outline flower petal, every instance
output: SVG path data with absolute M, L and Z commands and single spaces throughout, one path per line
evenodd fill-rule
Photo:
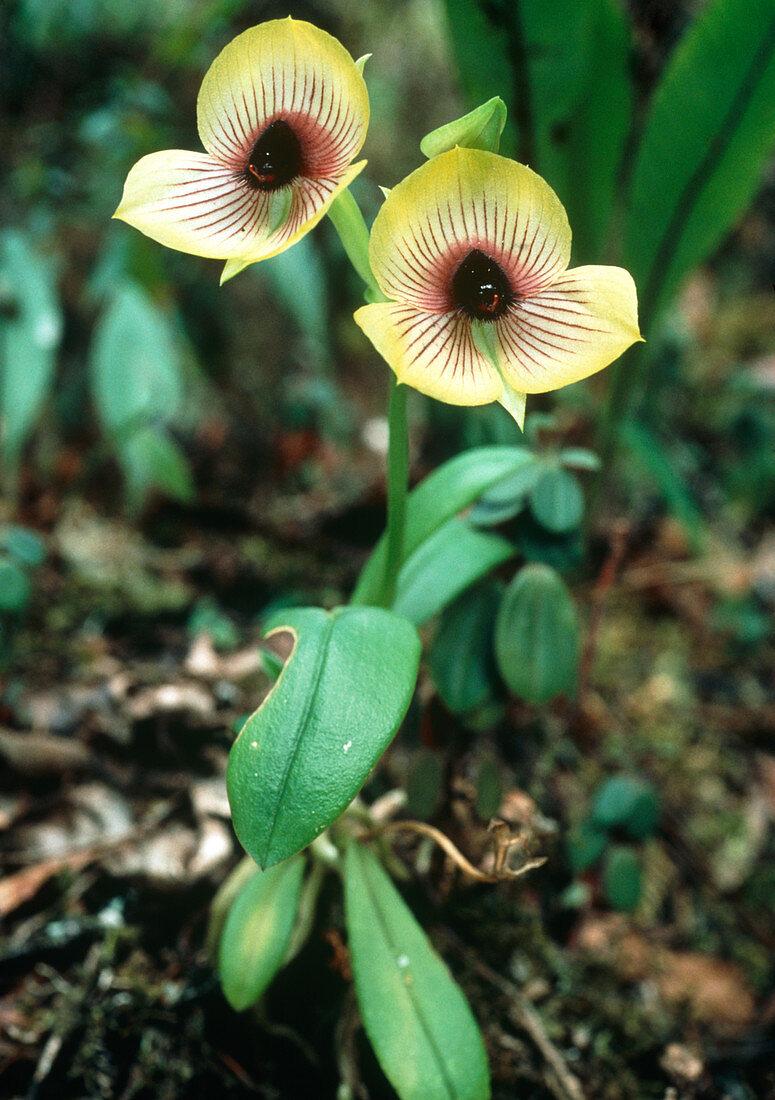
M 431 313 L 443 313 L 453 308 L 452 278 L 464 257 L 476 248 L 498 262 L 518 296 L 534 294 L 551 285 L 569 263 L 571 234 L 564 208 L 548 184 L 527 167 L 486 151 L 457 148 L 436 156 L 392 189 L 375 220 L 371 235 L 370 260 L 375 277 L 385 295 Z
M 198 128 L 203 145 L 214 158 L 236 171 L 244 171 L 254 143 L 270 123 L 280 118 L 288 122 L 301 143 L 305 175 L 311 178 L 339 176 L 363 145 L 369 117 L 368 93 L 361 73 L 346 49 L 334 37 L 306 22 L 290 19 L 267 21 L 240 34 L 222 50 L 204 77 L 197 103 Z
M 161 244 L 195 255 L 224 259 L 239 258 L 248 263 L 271 256 L 289 247 L 322 218 L 337 192 L 347 186 L 365 165 L 366 161 L 350 166 L 339 179 L 297 180 L 287 189 L 274 192 L 257 191 L 208 155 L 177 150 L 156 152 L 142 158 L 132 169 L 127 178 L 121 203 L 114 216 L 130 224 Z
M 638 330 L 636 289 L 630 273 L 619 267 L 586 266 L 569 270 L 559 277 L 550 288 L 532 297 L 519 301 L 495 325 L 499 348 L 499 364 L 504 377 L 516 390 L 531 393 L 547 392 L 587 377 L 608 365 L 632 344 L 642 339 Z
M 430 396 L 449 403 L 469 406 L 485 404 L 499 399 L 504 385 L 497 372 L 475 348 L 470 323 L 456 312 L 441 314 L 428 314 L 412 306 L 391 302 L 366 305 L 355 312 L 354 319 L 395 373 L 398 380 Z
M 207 154 L 168 149 L 145 156 L 131 170 L 126 180 L 121 202 L 114 216 L 130 224 L 161 244 L 195 255 L 218 258 L 244 255 L 266 235 L 265 223 L 269 212 L 270 193 L 255 191 Z

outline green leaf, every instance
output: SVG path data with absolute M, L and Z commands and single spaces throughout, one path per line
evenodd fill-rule
M 127 482 L 127 493 L 132 506 L 138 507 L 152 488 L 158 488 L 173 498 L 185 502 L 193 499 L 194 489 L 186 460 L 177 444 L 163 428 L 173 420 L 184 400 L 179 357 L 168 321 L 144 291 L 129 282 L 118 289 L 100 322 L 92 345 L 91 364 L 93 394 L 101 422 L 116 448 Z
M 575 610 L 570 594 L 560 577 L 548 565 L 526 565 L 511 582 L 501 605 L 495 628 L 495 653 L 497 665 L 506 684 L 515 695 L 530 703 L 543 704 L 563 693 L 572 693 L 575 688 L 578 658 L 578 632 Z
M 282 965 L 295 923 L 300 900 L 305 861 L 302 856 L 295 856 L 267 870 L 257 870 L 242 886 L 226 916 L 218 952 L 218 970 L 224 994 L 233 1008 L 240 1012 L 255 1003 L 268 986 Z
M 555 467 L 545 471 L 529 493 L 530 508 L 535 519 L 545 528 L 555 534 L 565 534 L 577 528 L 583 519 L 584 507 L 584 497 L 583 492 L 575 477 L 564 469 Z
M 464 996 L 374 855 L 361 845 L 352 841 L 346 851 L 344 869 L 345 913 L 356 992 L 366 1032 L 387 1077 L 401 1100 L 489 1100 L 490 1088 L 486 1054 L 476 1023 Z
M 311 237 L 307 234 L 294 246 L 254 267 L 255 272 L 270 282 L 273 290 L 297 325 L 300 331 L 327 350 L 329 346 L 329 313 L 326 274 L 318 251 Z
M 625 229 L 625 259 L 639 289 L 644 332 L 687 272 L 710 254 L 742 215 L 759 185 L 775 139 L 775 10 L 771 0 L 710 0 L 675 50 L 654 96 L 634 165 L 628 217 Z
M 421 749 L 413 759 L 408 770 L 406 785 L 407 809 L 411 816 L 427 819 L 433 816 L 442 801 L 444 773 L 442 761 L 438 753 L 428 749 Z
M 470 449 L 454 457 L 432 472 L 408 495 L 404 552 L 405 560 L 439 527 L 471 504 L 492 486 L 508 475 L 534 461 L 532 453 L 523 446 L 494 445 Z M 379 597 L 385 564 L 386 539 L 383 535 L 363 570 L 351 600 L 354 605 L 369 604 Z
M 631 29 L 622 0 L 592 0 L 590 7 L 593 21 L 591 55 L 584 91 L 566 126 L 564 146 L 572 169 L 572 186 L 566 186 L 562 194 L 573 233 L 573 255 L 575 263 L 595 263 L 599 260 L 611 228 L 611 221 L 619 191 L 625 145 L 631 126 L 633 90 L 630 75 Z
M 598 828 L 613 829 L 621 826 L 634 839 L 642 839 L 654 833 L 659 822 L 660 806 L 658 795 L 651 783 L 637 776 L 617 775 L 606 780 L 598 790 L 591 811 L 591 822 Z
M 419 626 L 437 614 L 473 584 L 516 554 L 513 544 L 499 536 L 473 528 L 463 520 L 451 519 L 441 527 L 418 548 L 405 564 L 399 574 L 393 610 Z
M 504 792 L 504 782 L 503 769 L 499 764 L 497 760 L 491 757 L 485 757 L 480 763 L 476 776 L 476 793 L 475 797 L 476 811 L 480 818 L 487 821 L 497 814 L 502 804 Z
M 261 867 L 269 867 L 305 847 L 348 806 L 399 727 L 413 695 L 420 654 L 420 640 L 408 621 L 384 609 L 347 607 L 328 613 L 316 608 L 284 609 L 271 624 L 274 630 L 287 629 L 295 634 L 295 647 L 280 676 L 260 708 L 249 718 L 231 750 L 227 772 L 227 785 L 235 832 L 246 850 Z
M 0 237 L 0 414 L 3 420 L 3 447 L 7 461 L 14 465 L 51 389 L 56 363 L 56 352 L 61 338 L 62 320 L 50 262 L 33 248 L 26 233 L 7 229 Z
M 476 526 L 493 526 L 504 522 L 520 513 L 525 505 L 528 495 L 545 470 L 545 464 L 535 456 L 531 456 L 531 461 L 527 461 L 518 469 L 496 483 L 477 500 L 468 517 L 469 522 Z
M 117 437 L 128 430 L 171 421 L 182 402 L 183 394 L 178 353 L 166 319 L 145 292 L 133 284 L 127 283 L 118 289 L 98 326 L 92 348 L 91 365 L 94 398 L 101 421 L 109 434 Z
M 602 886 L 604 896 L 609 905 L 620 911 L 629 912 L 637 908 L 642 893 L 642 872 L 639 858 L 632 849 L 622 846 L 614 846 L 609 850 L 603 867 Z
M 588 471 L 596 471 L 600 469 L 602 464 L 601 460 L 597 454 L 587 449 L 578 447 L 569 447 L 560 451 L 559 458 L 561 465 L 572 468 Z
M 493 652 L 493 638 L 494 624 L 502 595 L 503 585 L 490 579 L 460 597 L 444 611 L 439 627 L 428 655 L 428 661 L 436 688 L 445 705 L 453 714 L 464 715 L 485 704 L 497 692 Z
M 597 863 L 605 850 L 608 840 L 607 834 L 596 829 L 586 822 L 570 832 L 567 839 L 568 852 L 571 868 L 575 874 L 580 874 L 588 870 Z
M 6 549 L 11 556 L 25 565 L 35 567 L 43 563 L 46 556 L 46 545 L 43 539 L 33 531 L 18 525 L 5 523 L 0 525 L 0 546 Z
M 4 612 L 17 613 L 23 611 L 28 604 L 31 596 L 31 583 L 27 574 L 17 563 L 7 558 L 0 558 L 0 611 Z
M 210 905 L 205 943 L 205 948 L 208 958 L 215 968 L 217 966 L 219 945 L 227 916 L 235 899 L 245 883 L 255 874 L 257 867 L 254 861 L 248 856 L 244 856 L 219 887 Z
M 157 488 L 171 498 L 189 504 L 195 497 L 195 489 L 187 461 L 176 441 L 164 429 L 142 428 L 132 434 L 130 438 L 121 446 L 119 451 L 127 482 L 127 495 L 132 506 L 139 507 L 151 489 Z
M 478 0 L 446 0 L 454 48 L 463 81 L 472 102 L 480 102 L 497 93 L 505 97 L 510 115 L 504 134 L 504 148 L 545 176 L 564 202 L 571 193 L 576 179 L 567 143 L 568 127 L 586 90 L 591 68 L 595 4 L 586 0 L 516 0 L 506 3 L 483 4 Z
M 421 150 L 428 159 L 457 147 L 478 149 L 498 153 L 500 140 L 507 118 L 507 108 L 500 97 L 495 96 L 462 117 L 440 127 L 426 135 L 420 143 Z

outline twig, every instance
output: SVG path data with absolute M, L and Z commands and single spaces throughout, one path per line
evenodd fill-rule
M 505 995 L 509 1000 L 510 1016 L 514 1023 L 527 1033 L 544 1059 L 551 1072 L 547 1077 L 546 1085 L 558 1100 L 585 1100 L 584 1092 L 578 1079 L 570 1072 L 562 1055 L 549 1038 L 539 1014 L 513 983 L 503 977 L 479 959 L 473 951 L 448 929 L 444 928 L 441 932 L 449 943 L 479 975 Z
M 546 861 L 546 857 L 530 860 L 514 871 L 506 865 L 506 858 L 509 850 L 523 841 L 523 836 L 504 838 L 501 825 L 508 829 L 505 823 L 495 823 L 496 827 L 492 830 L 495 844 L 495 867 L 492 873 L 483 872 L 477 868 L 465 857 L 448 837 L 438 829 L 424 822 L 410 820 L 383 822 L 361 835 L 363 839 L 379 836 L 389 831 L 407 831 L 430 837 L 456 865 L 464 873 L 478 882 L 495 883 L 507 879 L 519 877 L 529 871 L 543 865 Z

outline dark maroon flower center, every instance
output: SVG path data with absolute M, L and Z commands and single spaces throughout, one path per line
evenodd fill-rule
M 505 273 L 497 263 L 480 250 L 474 249 L 465 258 L 459 266 L 452 280 L 452 295 L 456 306 L 473 320 L 496 320 L 508 309 L 515 297 Z
M 303 158 L 301 146 L 298 138 L 289 124 L 280 118 L 271 123 L 257 139 L 250 154 L 245 174 L 246 180 L 253 188 L 264 191 L 276 191 L 290 183 L 301 173 L 303 166 Z

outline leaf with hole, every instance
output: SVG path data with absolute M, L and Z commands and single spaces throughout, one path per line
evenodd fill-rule
M 227 769 L 227 787 L 235 831 L 246 851 L 263 867 L 268 867 L 304 848 L 347 808 L 397 731 L 413 695 L 420 655 L 420 642 L 414 627 L 401 617 L 383 609 L 346 607 L 327 612 L 317 608 L 291 608 L 277 614 L 271 627 L 292 632 L 296 643 L 279 677 L 261 706 L 247 721 L 232 748 Z

